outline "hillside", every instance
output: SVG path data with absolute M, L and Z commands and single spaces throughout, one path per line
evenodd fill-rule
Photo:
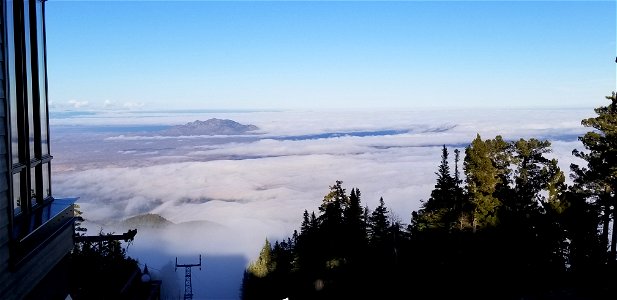
M 120 227 L 133 228 L 143 229 L 144 228 L 163 228 L 173 224 L 172 222 L 157 214 L 143 214 L 128 218 L 120 222 Z

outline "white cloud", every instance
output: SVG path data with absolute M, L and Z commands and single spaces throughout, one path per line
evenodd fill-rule
M 114 108 L 116 106 L 114 102 L 108 99 L 107 99 L 105 100 L 104 100 L 103 104 L 103 108 L 108 109 Z
M 70 100 L 67 102 L 69 106 L 76 109 L 88 107 L 89 103 L 88 101 Z
M 122 107 L 129 110 L 141 108 L 145 106 L 145 103 L 143 102 L 126 102 L 122 104 Z
M 373 209 L 381 196 L 400 221 L 409 222 L 411 211 L 419 208 L 420 200 L 428 198 L 433 187 L 442 144 L 463 147 L 479 133 L 486 139 L 500 134 L 509 139 L 536 137 L 553 139 L 553 156 L 559 159 L 561 168 L 567 172 L 570 162 L 579 162 L 569 153 L 581 145 L 574 137 L 587 130 L 580 125 L 580 119 L 593 114 L 586 110 L 497 110 L 489 111 L 336 112 L 270 112 L 217 114 L 213 113 L 104 113 L 64 121 L 66 125 L 76 122 L 92 125 L 103 124 L 175 124 L 212 117 L 221 117 L 259 126 L 267 139 L 256 140 L 245 137 L 212 137 L 150 138 L 112 133 L 105 135 L 88 134 L 55 136 L 51 147 L 62 151 L 53 153 L 55 170 L 54 177 L 54 191 L 59 196 L 79 196 L 86 218 L 95 221 L 115 220 L 146 212 L 157 213 L 176 223 L 205 221 L 221 225 L 215 230 L 201 223 L 140 238 L 133 251 L 145 260 L 150 252 L 157 253 L 160 264 L 167 261 L 160 258 L 195 254 L 204 251 L 214 256 L 229 255 L 244 258 L 244 262 L 256 257 L 265 237 L 277 239 L 289 236 L 299 225 L 303 210 L 316 211 L 329 186 L 342 179 L 347 190 L 356 187 L 361 190 L 363 203 Z M 286 140 L 279 137 L 333 132 L 373 131 L 386 129 L 410 129 L 409 133 L 397 135 L 356 137 L 346 136 L 324 139 Z M 429 131 L 446 125 L 457 125 L 446 131 Z

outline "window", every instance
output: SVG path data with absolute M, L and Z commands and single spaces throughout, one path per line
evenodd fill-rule
M 46 64 L 45 55 L 44 0 L 18 0 L 7 1 L 5 10 L 7 26 L 6 38 L 7 92 L 11 148 L 11 192 L 13 215 L 13 239 L 20 240 L 45 223 L 52 197 L 50 179 L 50 162 L 52 158 L 49 154 L 48 129 Z

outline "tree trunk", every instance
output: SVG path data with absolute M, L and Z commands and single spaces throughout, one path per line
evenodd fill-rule
M 610 216 L 611 212 L 609 199 L 610 195 L 606 195 L 603 195 L 602 200 L 603 212 L 604 212 L 602 220 L 603 226 L 602 230 L 601 241 L 605 248 L 609 246 L 609 234 Z M 608 262 L 610 259 L 607 256 L 606 262 Z M 609 256 L 608 253 L 604 255 Z
M 617 196 L 613 196 L 610 203 L 613 208 L 612 216 L 613 224 L 611 239 L 611 247 L 609 259 L 609 263 L 613 263 L 616 261 L 617 257 L 617 221 L 616 223 L 617 217 Z

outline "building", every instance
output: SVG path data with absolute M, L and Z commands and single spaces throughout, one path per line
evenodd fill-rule
M 72 199 L 54 199 L 50 178 L 52 157 L 50 152 L 48 119 L 45 32 L 45 0 L 1 0 L 0 65 L 0 251 L 0 299 L 66 299 L 69 294 L 68 277 L 68 255 L 73 246 L 74 219 Z

